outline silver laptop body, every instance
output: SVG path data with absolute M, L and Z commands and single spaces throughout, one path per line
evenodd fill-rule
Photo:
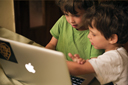
M 0 37 L 0 64 L 1 64 L 4 71 L 8 77 L 18 80 L 18 81 L 26 83 L 32 85 L 72 85 L 69 72 L 67 66 L 65 57 L 63 53 L 56 51 L 44 48 L 45 47 L 39 47 L 23 43 L 7 39 L 3 38 Z M 85 82 L 81 85 L 88 85 L 88 83 L 95 77 L 91 76 L 86 77 Z

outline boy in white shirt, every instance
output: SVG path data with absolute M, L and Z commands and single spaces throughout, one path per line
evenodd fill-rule
M 128 41 L 128 11 L 127 7 L 117 7 L 113 5 L 107 5 L 103 4 L 105 5 L 101 5 L 94 7 L 93 7 L 86 11 L 86 13 L 84 17 L 86 21 L 85 21 L 89 28 L 90 33 L 88 34 L 88 38 L 89 38 L 92 45 L 97 49 L 105 49 L 105 53 L 93 59 L 87 60 L 86 61 L 82 59 L 77 55 L 73 56 L 72 54 L 69 54 L 73 61 L 75 61 L 76 62 L 67 61 L 67 66 L 68 64 L 69 71 L 71 74 L 72 75 L 81 75 L 90 73 L 94 73 L 95 77 L 98 79 L 101 84 L 106 84 L 111 82 L 115 85 L 128 85 L 128 54 L 124 48 L 121 46 Z M 81 64 L 78 64 L 79 63 Z

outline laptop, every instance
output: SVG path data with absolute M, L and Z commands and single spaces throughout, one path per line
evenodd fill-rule
M 72 83 L 73 81 L 71 77 L 75 77 L 70 75 L 68 70 L 65 57 L 63 53 L 61 52 L 56 51 L 44 48 L 45 47 L 40 47 L 27 44 L 11 40 L 3 38 L 0 37 L 0 63 L 6 75 L 11 78 L 18 80 L 18 81 L 32 85 L 88 85 L 90 82 L 94 77 L 92 74 L 82 77 L 83 76 L 76 77 L 84 80 L 80 83 L 82 84 L 74 84 Z

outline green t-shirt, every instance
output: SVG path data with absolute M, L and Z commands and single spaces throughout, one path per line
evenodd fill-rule
M 56 50 L 64 53 L 66 57 L 66 59 L 71 61 L 71 59 L 68 55 L 68 53 L 72 53 L 73 55 L 75 54 L 79 54 L 81 58 L 85 59 L 89 59 L 95 57 L 96 57 L 104 52 L 104 50 L 98 50 L 93 47 L 90 42 L 87 36 L 88 36 L 89 32 L 89 30 L 79 31 L 72 27 L 67 21 L 64 15 L 55 23 L 55 24 L 50 31 L 50 32 L 52 35 L 53 36 L 57 39 L 58 39 L 58 44 L 57 42 Z

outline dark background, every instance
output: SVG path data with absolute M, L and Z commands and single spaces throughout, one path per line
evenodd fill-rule
M 18 0 L 14 0 L 14 5 L 15 17 L 16 29 L 16 33 L 20 34 L 36 42 L 36 43 L 40 44 L 44 46 L 49 42 L 52 36 L 51 36 L 50 32 L 49 32 L 52 27 L 59 18 L 61 17 L 62 13 L 60 9 L 56 4 L 54 0 Z M 30 24 L 31 24 L 30 21 L 30 14 L 31 16 L 30 10 L 31 9 L 35 7 L 33 6 L 32 5 L 30 9 L 30 2 L 31 1 L 33 1 L 34 2 L 36 6 L 36 10 L 34 11 L 40 11 L 40 9 L 42 9 L 42 12 L 39 12 L 38 15 L 35 14 L 35 16 L 39 17 L 37 16 L 39 15 L 41 18 L 40 14 L 42 14 L 43 19 L 44 23 L 42 21 L 42 25 L 37 26 L 35 27 L 31 27 Z M 40 23 L 40 18 L 39 20 L 35 20 L 34 16 L 33 19 L 37 24 Z M 41 6 L 42 3 L 42 8 Z

